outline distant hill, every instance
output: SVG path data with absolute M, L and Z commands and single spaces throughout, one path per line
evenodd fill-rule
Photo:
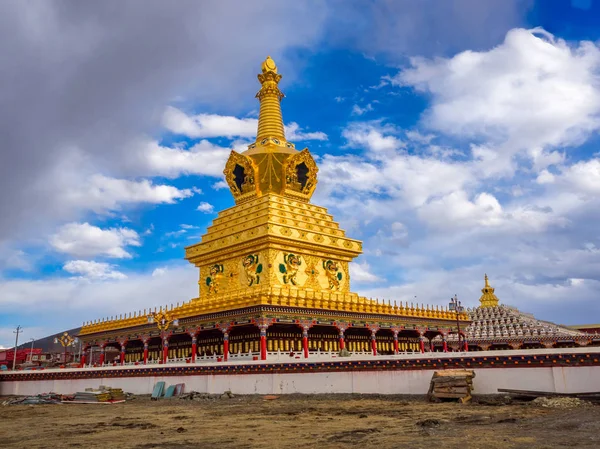
M 54 343 L 54 338 L 55 338 L 63 334 L 64 331 L 33 341 L 33 347 L 42 349 L 42 353 L 59 353 L 64 351 L 64 349 L 60 343 Z M 32 341 L 24 342 L 18 346 L 18 349 L 26 349 L 31 348 Z M 81 327 L 72 329 L 66 331 L 73 337 L 79 334 Z M 77 344 L 69 348 L 69 352 L 79 352 L 79 344 Z

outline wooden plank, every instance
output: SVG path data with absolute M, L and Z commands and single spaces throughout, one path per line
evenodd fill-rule
M 468 385 L 472 385 L 472 382 L 468 382 L 462 379 L 447 378 L 442 382 L 438 382 L 437 380 L 439 379 L 433 379 L 432 382 L 435 386 L 442 386 L 457 385 L 461 385 L 465 386 Z M 449 379 L 451 380 L 446 380 Z
M 434 378 L 441 377 L 453 376 L 462 377 L 475 377 L 475 372 L 471 370 L 457 369 L 448 369 L 450 370 L 436 371 L 433 373 Z
M 452 387 L 448 388 L 437 388 L 433 390 L 433 394 L 444 393 L 461 393 L 466 394 L 471 392 L 470 388 L 465 387 L 461 388 L 462 387 Z
M 572 393 L 562 393 L 548 392 L 538 391 L 526 390 L 504 389 L 500 388 L 496 391 L 500 392 L 518 395 L 527 396 L 534 396 L 538 397 L 545 396 L 568 396 L 572 397 L 585 396 L 600 396 L 600 392 L 594 392 Z
M 472 397 L 473 396 L 469 395 L 461 398 L 459 398 L 459 401 L 463 404 L 471 401 Z
M 454 393 L 434 393 L 433 396 L 437 398 L 460 398 L 465 397 L 465 394 L 463 393 L 456 394 Z

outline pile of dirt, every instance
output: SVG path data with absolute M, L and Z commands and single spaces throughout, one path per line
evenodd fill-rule
M 569 397 L 538 397 L 531 402 L 531 405 L 542 407 L 551 408 L 559 408 L 563 409 L 581 407 L 593 405 L 591 403 L 577 398 Z

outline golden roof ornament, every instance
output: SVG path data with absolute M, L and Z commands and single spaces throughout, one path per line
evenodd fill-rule
M 495 289 L 490 286 L 489 281 L 487 274 L 485 274 L 484 278 L 485 282 L 485 286 L 482 290 L 482 295 L 479 300 L 481 305 L 480 306 L 481 308 L 496 307 L 498 306 L 499 302 L 498 298 L 494 294 Z
M 268 71 L 273 71 L 271 72 L 277 73 L 277 67 L 273 59 L 269 56 L 267 56 L 266 60 L 262 63 L 261 68 L 262 66 L 262 72 L 265 73 Z

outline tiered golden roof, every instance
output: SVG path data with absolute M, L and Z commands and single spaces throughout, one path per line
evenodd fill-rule
M 308 149 L 298 151 L 285 137 L 280 105 L 283 96 L 278 86 L 281 77 L 273 60 L 269 57 L 262 63 L 262 73 L 257 76 L 262 86 L 256 97 L 260 100 L 257 140 L 243 153 L 231 152 L 224 171 L 225 177 L 237 205 L 219 213 L 199 243 L 186 248 L 186 259 L 199 269 L 199 296 L 187 303 L 172 309 L 175 316 L 182 318 L 261 305 L 282 306 L 303 309 L 336 311 L 449 320 L 457 318 L 454 314 L 438 308 L 408 305 L 394 306 L 360 296 L 350 291 L 349 263 L 363 251 L 361 241 L 348 238 L 326 209 L 309 203 L 317 182 L 317 167 Z M 146 324 L 146 316 L 139 313 L 118 319 L 89 323 L 82 328 L 81 335 Z M 469 319 L 464 313 L 460 319 Z

